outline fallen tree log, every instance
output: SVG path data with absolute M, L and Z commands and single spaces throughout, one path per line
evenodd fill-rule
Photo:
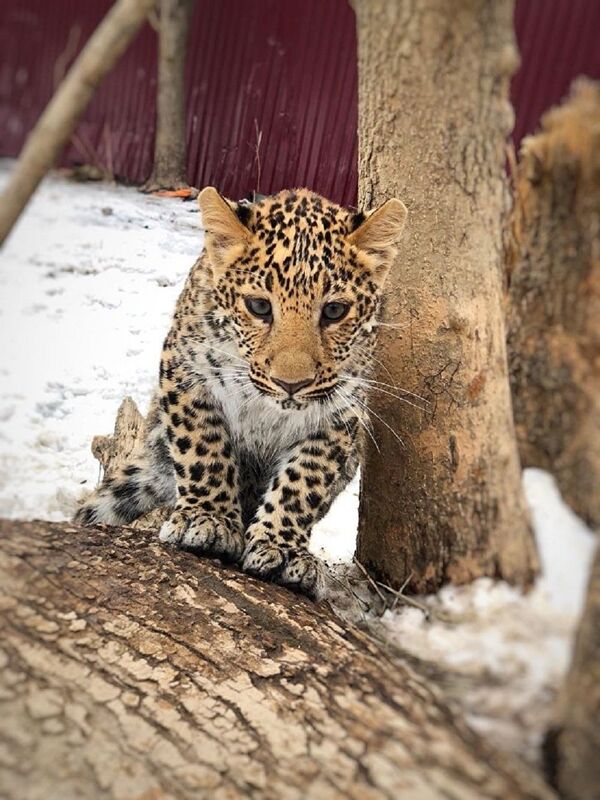
M 341 623 L 328 608 L 188 553 L 167 550 L 150 532 L 35 522 L 0 521 L 0 796 L 5 800 L 70 800 L 198 798 L 389 798 L 546 798 L 554 796 L 534 771 L 489 747 L 447 707 L 438 689 L 401 659 L 393 658 L 365 632 Z

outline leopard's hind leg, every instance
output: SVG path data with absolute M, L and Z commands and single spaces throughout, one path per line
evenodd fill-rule
M 149 418 L 146 439 L 141 453 L 119 468 L 101 483 L 95 491 L 85 499 L 75 515 L 74 521 L 86 525 L 101 523 L 113 525 L 126 525 L 146 513 L 160 506 L 174 506 L 176 499 L 175 473 L 165 434 L 158 414 L 150 413 Z

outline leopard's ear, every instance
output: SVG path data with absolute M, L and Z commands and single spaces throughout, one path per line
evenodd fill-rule
M 382 283 L 385 279 L 396 254 L 397 243 L 403 230 L 408 213 L 404 203 L 393 197 L 371 212 L 348 237 L 348 241 L 366 256 L 365 261 L 377 279 Z
M 206 234 L 206 247 L 211 263 L 217 267 L 234 261 L 241 256 L 251 237 L 251 232 L 242 222 L 235 210 L 236 205 L 227 200 L 213 187 L 207 187 L 199 193 L 198 200 L 202 216 L 202 221 Z

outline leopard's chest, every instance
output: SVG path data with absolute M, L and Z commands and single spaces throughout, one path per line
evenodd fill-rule
M 318 406 L 302 410 L 284 410 L 279 407 L 269 398 L 259 394 L 253 387 L 244 388 L 232 380 L 215 389 L 214 393 L 222 408 L 235 448 L 253 454 L 257 459 L 275 464 L 282 457 L 286 455 L 293 446 L 318 429 L 323 424 L 322 413 Z

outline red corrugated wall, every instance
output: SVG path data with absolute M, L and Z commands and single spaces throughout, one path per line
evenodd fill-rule
M 511 93 L 516 112 L 516 122 L 513 136 L 517 143 L 527 134 L 535 130 L 544 111 L 559 102 L 567 93 L 572 80 L 580 74 L 600 80 L 600 0 L 517 0 L 515 11 L 515 28 L 521 56 L 521 67 L 513 79 Z
M 307 185 L 339 202 L 352 203 L 356 201 L 357 121 L 357 85 L 354 16 L 346 0 L 198 0 L 192 26 L 187 73 L 188 127 L 188 180 L 196 186 L 214 184 L 231 197 L 240 197 L 255 189 L 269 193 L 291 185 Z M 0 155 L 16 155 L 59 78 L 111 4 L 109 0 L 0 0 Z M 596 0 L 518 0 L 514 19 L 523 63 L 513 82 L 513 99 L 516 109 L 515 141 L 535 128 L 543 111 L 560 100 L 577 73 L 600 78 L 600 2 Z M 65 164 L 97 162 L 120 177 L 138 183 L 149 175 L 152 158 L 156 80 L 156 35 L 148 24 L 98 91 L 62 160 Z

